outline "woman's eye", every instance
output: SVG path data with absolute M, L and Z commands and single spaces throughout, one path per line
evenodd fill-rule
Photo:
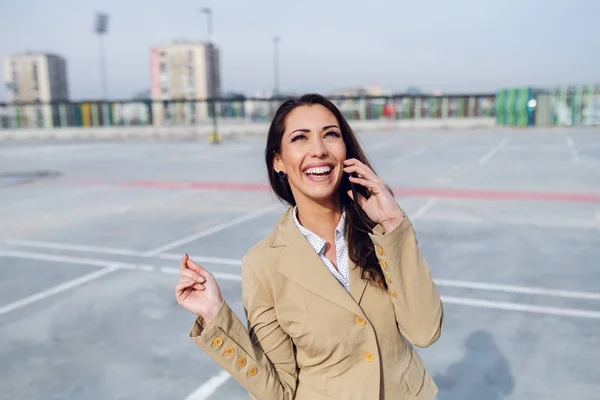
M 338 132 L 334 131 L 330 131 L 325 134 L 325 137 L 330 136 L 336 137 L 340 137 L 340 134 Z
M 306 137 L 306 136 L 302 134 L 299 134 L 295 136 L 290 140 L 293 142 L 294 142 L 300 139 L 305 139 Z

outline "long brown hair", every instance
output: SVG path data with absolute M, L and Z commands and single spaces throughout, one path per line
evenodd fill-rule
M 283 102 L 276 112 L 269 129 L 265 153 L 265 160 L 270 184 L 272 189 L 281 201 L 291 206 L 297 205 L 287 179 L 282 179 L 274 169 L 273 163 L 275 155 L 280 153 L 282 139 L 285 128 L 285 121 L 288 114 L 297 107 L 305 105 L 321 105 L 327 108 L 337 119 L 346 147 L 346 158 L 355 158 L 373 169 L 350 126 L 342 114 L 334 104 L 323 96 L 316 94 L 307 94 L 300 97 L 290 98 Z M 377 259 L 373 243 L 369 235 L 376 224 L 366 214 L 361 207 L 346 194 L 350 187 L 349 179 L 343 179 L 339 189 L 342 205 L 346 211 L 346 220 L 345 225 L 350 259 L 362 269 L 361 277 L 387 290 L 387 285 Z M 356 185 L 356 190 L 368 199 L 370 194 L 366 188 L 360 185 Z

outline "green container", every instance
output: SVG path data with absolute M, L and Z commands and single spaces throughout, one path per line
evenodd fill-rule
M 504 126 L 534 126 L 535 96 L 533 88 L 514 88 L 499 90 L 496 95 L 495 107 L 497 124 Z

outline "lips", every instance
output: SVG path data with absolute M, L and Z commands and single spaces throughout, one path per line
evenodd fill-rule
M 334 169 L 334 165 L 330 163 L 320 163 L 316 164 L 311 164 L 307 166 L 302 170 L 306 174 L 324 174 L 329 173 Z
M 318 164 L 311 164 L 307 166 L 303 169 L 303 172 L 308 179 L 315 182 L 320 182 L 328 180 L 331 176 L 334 169 L 334 165 L 330 163 L 320 163 Z

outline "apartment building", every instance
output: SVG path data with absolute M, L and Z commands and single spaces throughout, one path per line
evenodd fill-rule
M 52 107 L 48 103 L 60 101 L 68 101 L 69 95 L 66 60 L 62 57 L 54 54 L 36 53 L 25 53 L 9 56 L 3 60 L 3 80 L 6 90 L 6 103 L 22 103 L 27 104 L 20 106 L 23 124 L 32 127 L 38 127 L 51 126 L 53 115 Z
M 204 100 L 221 96 L 221 84 L 219 50 L 214 44 L 188 41 L 184 41 L 155 47 L 151 49 L 150 63 L 151 73 L 151 97 L 153 101 L 153 117 L 155 125 L 182 123 L 193 124 L 199 121 L 206 120 L 210 117 L 208 103 Z

